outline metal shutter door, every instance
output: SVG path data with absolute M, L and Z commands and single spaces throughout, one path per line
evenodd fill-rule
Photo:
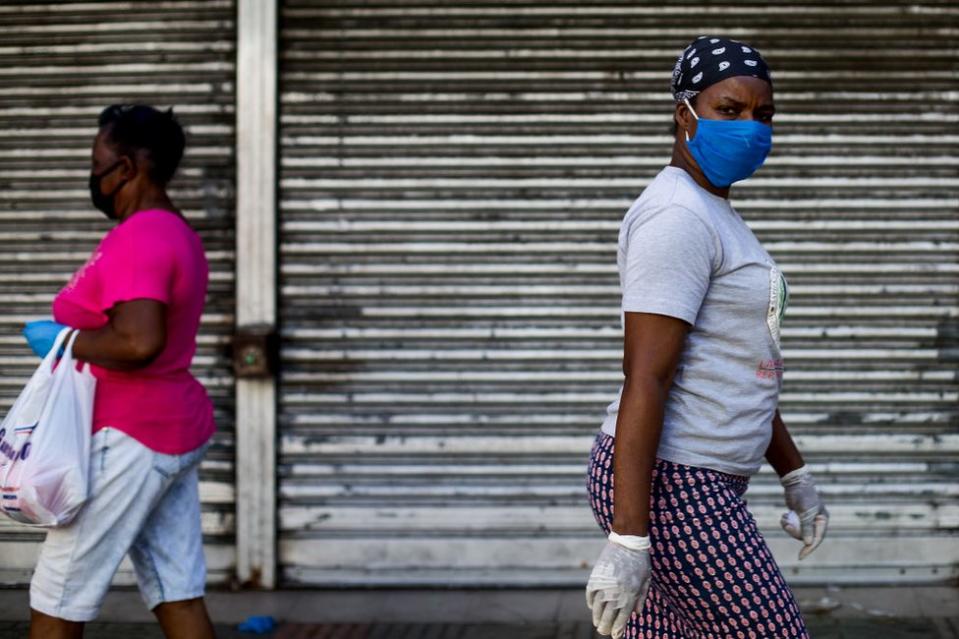
M 234 8 L 231 0 L 162 2 L 6 3 L 0 7 L 0 244 L 0 281 L 4 310 L 0 318 L 0 400 L 4 413 L 38 362 L 25 346 L 19 332 L 23 322 L 49 315 L 50 300 L 87 258 L 109 226 L 90 204 L 87 189 L 90 150 L 100 109 L 114 102 L 141 102 L 161 107 L 173 106 L 189 135 L 185 160 L 172 186 L 173 196 L 203 238 L 211 265 L 210 293 L 194 368 L 215 401 L 219 431 L 200 473 L 204 528 L 210 582 L 225 582 L 232 576 L 234 563 L 233 424 L 233 380 L 224 348 L 232 331 L 233 296 L 234 62 Z M 34 567 L 41 534 L 27 531 L 0 517 L 0 584 L 26 584 Z M 125 563 L 116 581 L 131 584 L 134 577 Z
M 733 201 L 790 278 L 793 296 L 784 331 L 787 370 L 783 412 L 823 487 L 833 517 L 830 538 L 811 560 L 797 564 L 797 545 L 778 529 L 782 489 L 768 469 L 754 479 L 749 501 L 792 582 L 944 581 L 957 575 L 956 427 L 957 263 L 959 248 L 955 34 L 957 9 L 948 2 L 802 2 L 786 4 L 529 1 L 516 2 L 348 1 L 330 3 L 289 0 L 283 4 L 281 43 L 281 249 L 283 337 L 280 430 L 280 563 L 287 584 L 581 584 L 603 541 L 585 499 L 584 472 L 591 441 L 622 377 L 615 236 L 627 206 L 669 158 L 671 110 L 667 81 L 676 55 L 693 36 L 715 32 L 748 41 L 765 53 L 774 70 L 778 110 L 774 155 L 757 177 L 734 189 Z

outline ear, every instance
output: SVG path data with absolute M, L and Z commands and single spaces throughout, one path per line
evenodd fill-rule
M 129 181 L 135 179 L 138 174 L 138 165 L 132 157 L 128 155 L 123 155 L 118 158 L 123 164 L 117 171 L 118 176 L 122 177 L 122 179 Z
M 685 102 L 678 102 L 675 106 L 674 119 L 677 124 L 677 136 L 681 139 L 685 139 L 687 132 L 690 138 L 694 137 L 696 129 L 696 121 L 689 108 Z

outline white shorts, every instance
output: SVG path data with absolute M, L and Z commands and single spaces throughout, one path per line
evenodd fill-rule
M 192 599 L 203 596 L 206 573 L 202 542 L 197 470 L 208 444 L 183 455 L 168 455 L 155 452 L 117 429 L 105 428 L 93 435 L 91 455 L 90 497 L 74 521 L 65 527 L 49 530 L 30 587 L 30 605 L 35 611 L 66 620 L 84 622 L 96 619 L 102 601 L 123 558 L 128 552 L 134 566 L 141 594 L 149 610 L 164 602 Z

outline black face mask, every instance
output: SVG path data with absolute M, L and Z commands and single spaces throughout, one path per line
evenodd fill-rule
M 102 179 L 115 170 L 118 166 L 122 164 L 122 160 L 119 160 L 99 174 L 95 174 L 91 173 L 89 180 L 89 188 L 93 205 L 102 212 L 111 220 L 117 219 L 115 203 L 115 196 L 120 189 L 127 183 L 123 180 L 110 194 L 104 194 L 100 186 Z

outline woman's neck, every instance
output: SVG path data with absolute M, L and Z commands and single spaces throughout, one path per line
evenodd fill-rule
M 117 220 L 121 223 L 134 215 L 135 213 L 146 210 L 166 210 L 179 213 L 163 187 L 153 187 L 144 191 L 128 201 L 119 203 Z
M 673 149 L 670 165 L 682 169 L 692 177 L 695 182 L 705 190 L 717 196 L 728 200 L 729 194 L 729 187 L 721 188 L 715 186 L 709 182 L 699 167 L 692 158 L 684 143 L 677 137 Z

